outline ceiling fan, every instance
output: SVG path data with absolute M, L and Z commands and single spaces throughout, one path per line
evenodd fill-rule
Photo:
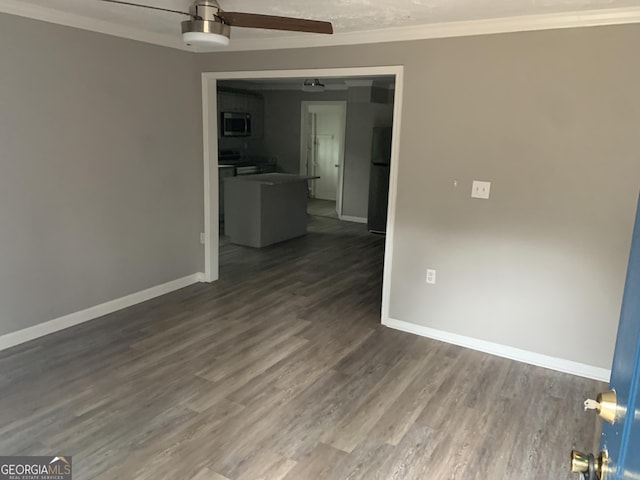
M 242 27 L 303 32 L 327 34 L 333 34 L 333 28 L 331 22 L 257 14 L 223 11 L 216 0 L 195 0 L 188 12 L 140 4 L 119 0 L 100 0 L 105 2 L 169 12 L 187 16 L 191 18 L 182 22 L 182 29 L 183 41 L 189 46 L 203 47 L 222 46 L 228 46 L 230 37 L 230 27 Z

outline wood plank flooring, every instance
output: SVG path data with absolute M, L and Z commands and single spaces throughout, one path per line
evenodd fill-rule
M 581 410 L 581 401 L 605 388 L 604 384 L 527 365 L 384 328 L 379 324 L 383 237 L 368 234 L 363 226 L 312 216 L 308 236 L 259 250 L 225 244 L 221 253 L 221 280 L 213 285 L 199 284 L 0 353 L 0 454 L 72 454 L 76 479 L 292 480 L 419 479 L 569 479 L 567 460 L 571 447 L 592 448 L 595 418 Z

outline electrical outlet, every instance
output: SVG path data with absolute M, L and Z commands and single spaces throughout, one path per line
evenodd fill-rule
M 436 270 L 434 269 L 427 269 L 426 276 L 426 283 L 431 284 L 435 284 L 436 282 Z
M 205 233 L 201 233 L 200 236 L 200 243 L 204 245 L 206 240 L 205 235 Z
M 474 180 L 473 183 L 471 196 L 474 198 L 489 199 L 491 183 L 486 181 L 480 181 Z

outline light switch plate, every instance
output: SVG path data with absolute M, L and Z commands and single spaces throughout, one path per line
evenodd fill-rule
M 427 269 L 426 276 L 426 280 L 425 278 L 426 283 L 433 284 L 437 283 L 436 282 L 436 270 L 434 269 Z
M 480 181 L 474 180 L 473 183 L 471 196 L 474 198 L 489 199 L 491 182 L 485 181 Z

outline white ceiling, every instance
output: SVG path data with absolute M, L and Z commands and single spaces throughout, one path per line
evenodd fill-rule
M 481 25 L 479 33 L 612 23 L 640 22 L 640 0 L 267 0 L 218 0 L 224 10 L 298 17 L 332 21 L 336 34 L 332 37 L 319 35 L 237 28 L 232 29 L 232 44 L 240 45 L 242 49 L 276 47 L 279 40 L 281 46 L 302 46 L 383 41 L 390 39 L 407 39 L 402 31 L 425 32 L 424 38 L 431 36 L 452 36 L 456 34 L 468 34 L 463 27 Z M 121 5 L 110 4 L 97 0 L 0 0 L 0 11 L 6 12 L 145 41 L 183 48 L 180 39 L 180 22 L 184 19 L 180 15 Z M 172 9 L 188 11 L 192 0 L 131 0 L 137 3 Z M 451 35 L 437 34 L 443 25 L 455 26 Z M 508 23 L 531 24 L 529 28 L 508 27 Z M 392 32 L 394 37 L 379 36 L 385 32 Z

